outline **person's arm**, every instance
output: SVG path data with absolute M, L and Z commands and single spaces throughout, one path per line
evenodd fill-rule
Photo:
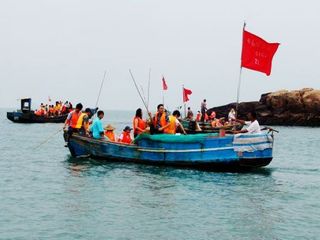
M 104 138 L 104 130 L 102 124 L 101 120 L 100 122 L 99 120 L 98 128 L 100 135 L 101 138 Z
M 170 126 L 170 121 L 168 124 L 164 126 L 159 128 L 159 131 L 162 131 Z
M 184 135 L 186 135 L 187 134 L 183 126 L 179 120 L 177 120 L 178 125 L 181 129 Z
M 66 122 L 65 120 L 64 127 L 63 126 L 64 130 L 66 127 L 70 122 L 72 115 L 72 113 L 70 112 L 67 117 Z
M 238 122 L 243 125 L 245 124 L 245 121 L 243 120 L 237 119 L 233 119 L 237 122 Z
M 240 130 L 236 131 L 236 130 L 232 132 L 235 134 L 242 133 L 246 133 L 249 131 L 246 129 L 242 129 L 244 130 Z
M 145 132 L 145 130 L 138 127 L 139 120 L 137 119 L 135 119 L 134 122 L 134 130 L 137 130 L 141 132 Z

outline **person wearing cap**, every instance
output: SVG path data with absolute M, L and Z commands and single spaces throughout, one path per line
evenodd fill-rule
M 105 130 L 104 134 L 107 139 L 107 140 L 115 142 L 113 141 L 117 141 L 116 140 L 114 132 L 115 128 L 111 125 L 109 124 L 103 129 Z
M 92 133 L 93 138 L 98 139 L 104 138 L 104 130 L 103 128 L 101 119 L 104 117 L 104 112 L 100 110 L 99 112 L 98 110 L 97 116 L 93 121 L 92 125 L 90 126 L 90 130 Z
M 118 142 L 129 144 L 133 143 L 132 142 L 132 139 L 130 134 L 132 129 L 133 128 L 131 128 L 128 126 L 126 126 L 123 130 L 123 131 L 119 137 Z

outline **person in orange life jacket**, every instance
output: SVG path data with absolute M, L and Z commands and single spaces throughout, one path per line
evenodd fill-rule
M 104 130 L 103 128 L 101 119 L 104 117 L 104 112 L 100 110 L 97 114 L 98 117 L 94 119 L 92 125 L 90 126 L 90 130 L 92 133 L 93 138 L 98 139 L 104 138 Z
M 199 122 L 200 122 L 201 118 L 201 114 L 200 111 L 198 111 L 196 117 L 196 121 Z
M 116 140 L 115 134 L 114 132 L 115 128 L 111 125 L 109 124 L 103 129 L 105 130 L 104 134 L 107 139 L 107 140 L 115 142 Z
M 190 107 L 188 107 L 187 115 L 186 119 L 189 120 L 193 120 L 193 116 L 194 116 L 192 111 Z
M 164 133 L 169 134 L 176 134 L 178 128 L 180 128 L 181 132 L 184 134 L 186 134 L 184 127 L 182 125 L 178 119 L 179 119 L 181 115 L 179 111 L 177 110 L 175 110 L 172 115 L 169 116 L 169 123 L 165 126 L 163 128 Z
M 66 147 L 68 143 L 70 138 L 74 132 L 79 132 L 80 127 L 81 129 L 83 117 L 81 117 L 82 113 L 81 111 L 83 107 L 84 106 L 80 103 L 78 103 L 75 110 L 69 113 L 66 120 L 63 128 L 65 131 L 65 136 L 64 134 L 65 140 L 65 145 Z
M 91 110 L 90 108 L 86 108 L 83 114 L 82 126 L 81 126 L 80 130 L 80 134 L 87 135 L 89 136 L 89 129 L 91 123 L 92 125 L 92 121 L 91 119 L 92 115 L 93 115 Z
M 142 119 L 142 109 L 140 108 L 139 107 L 136 111 L 135 118 L 134 116 L 133 122 L 134 138 L 136 138 L 139 134 L 143 133 L 147 130 L 146 126 L 146 122 Z
M 157 111 L 158 110 L 153 119 L 153 128 L 151 132 L 156 134 L 160 134 L 163 133 L 163 130 L 165 126 L 169 124 L 169 117 L 166 112 L 163 104 L 159 104 L 157 107 Z
M 201 104 L 201 120 L 202 122 L 206 121 L 205 116 L 206 118 L 207 104 L 206 100 L 205 98 Z
M 122 134 L 119 137 L 118 142 L 129 144 L 133 143 L 132 142 L 131 136 L 130 135 L 132 128 L 131 128 L 128 126 L 126 126 L 123 130 Z

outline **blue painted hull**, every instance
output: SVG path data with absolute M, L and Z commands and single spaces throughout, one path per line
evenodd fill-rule
M 134 162 L 151 164 L 176 166 L 195 167 L 208 169 L 217 168 L 245 168 L 260 167 L 268 165 L 272 159 L 273 138 L 270 134 L 248 135 L 241 135 L 236 138 L 232 135 L 224 137 L 219 137 L 214 134 L 198 134 L 184 136 L 166 135 L 163 141 L 163 135 L 146 135 L 138 138 L 135 145 L 130 145 L 94 139 L 78 135 L 74 135 L 70 138 L 69 145 L 69 150 L 74 157 L 87 156 L 100 159 L 118 161 Z

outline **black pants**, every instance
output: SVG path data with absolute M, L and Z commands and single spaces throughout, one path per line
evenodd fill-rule
M 71 137 L 73 133 L 79 133 L 79 129 L 74 128 L 70 127 L 69 127 L 67 131 L 65 132 L 64 136 L 65 142 L 69 142 L 70 138 Z

